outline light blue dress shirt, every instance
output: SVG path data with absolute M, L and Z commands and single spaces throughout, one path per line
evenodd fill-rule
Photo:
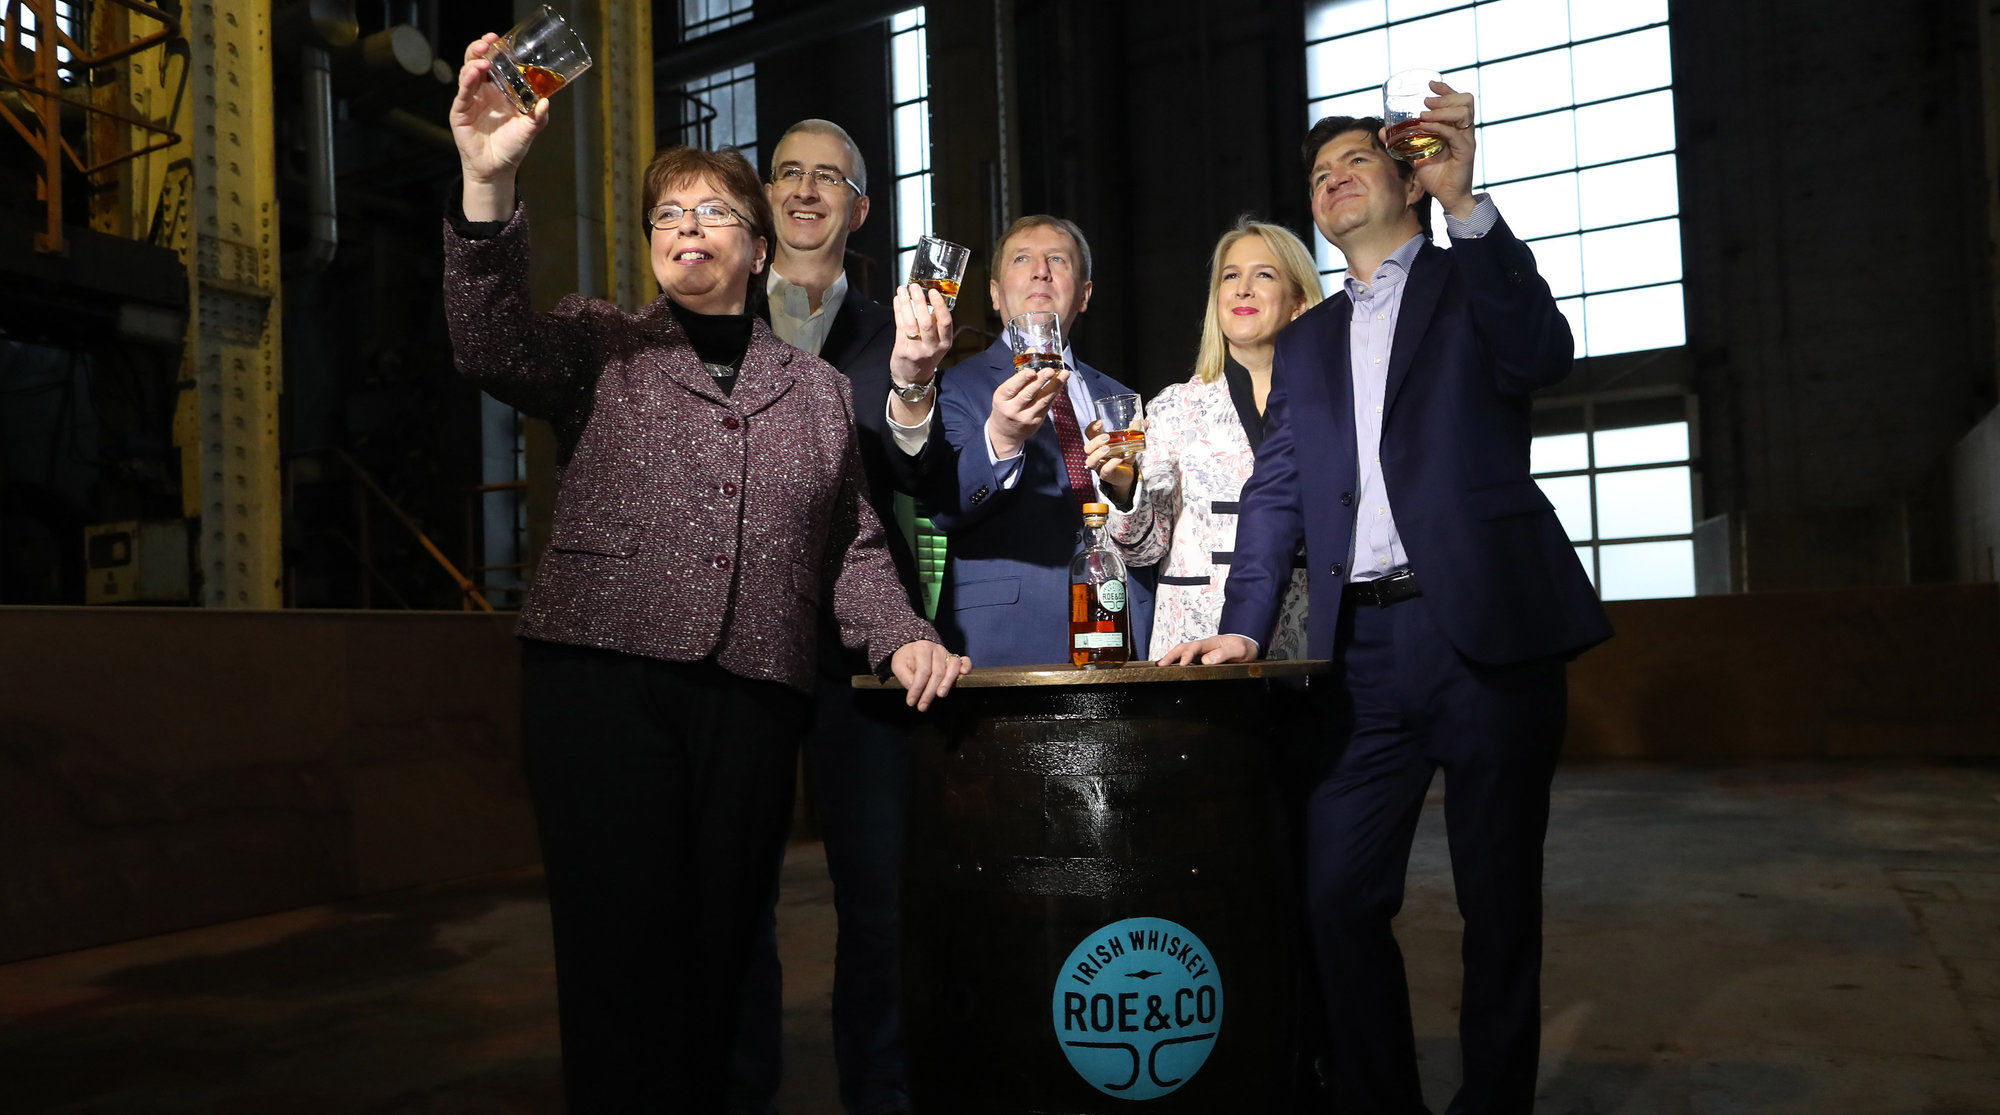
M 1382 472 L 1379 456 L 1388 369 L 1404 288 L 1413 261 L 1426 241 L 1421 233 L 1402 244 L 1365 283 L 1350 274 L 1343 282 L 1351 302 L 1350 357 L 1357 455 L 1356 520 L 1348 563 L 1350 581 L 1374 580 L 1408 568 L 1409 561 L 1396 528 L 1391 500 Z M 1446 215 L 1447 232 L 1451 238 L 1468 239 L 1483 236 L 1496 223 L 1498 214 L 1488 195 L 1478 193 L 1473 214 L 1463 223 Z

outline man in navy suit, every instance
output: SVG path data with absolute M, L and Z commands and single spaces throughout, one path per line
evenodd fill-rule
M 1063 371 L 1016 371 L 1005 330 L 990 348 L 948 370 L 939 393 L 939 417 L 915 463 L 925 473 L 925 496 L 934 523 L 950 540 L 936 623 L 944 639 L 981 666 L 1065 663 L 1070 661 L 1068 567 L 1083 542 L 1081 504 L 1104 501 L 1097 479 L 1085 466 L 1084 440 L 1098 398 L 1131 390 L 1079 360 L 1066 347 Z M 1066 346 L 1091 294 L 1089 247 L 1079 227 L 1066 219 L 1038 214 L 1014 221 L 994 253 L 989 296 L 1003 321 L 1034 310 L 1058 313 Z M 1127 596 L 1135 648 L 1148 646 L 1152 606 L 1149 569 L 1131 571 Z
M 1389 157 L 1376 119 L 1323 118 L 1304 143 L 1315 225 L 1348 261 L 1346 289 L 1302 316 L 1278 338 L 1265 438 L 1242 496 L 1235 556 L 1217 636 L 1171 648 L 1165 663 L 1251 660 L 1271 632 L 1296 545 L 1303 539 L 1310 562 L 1309 654 L 1339 664 L 1338 756 L 1308 800 L 1307 899 L 1334 1051 L 1334 1086 L 1341 1110 L 1392 1115 L 1423 1113 L 1406 980 L 1390 922 L 1400 907 L 1414 830 L 1434 771 L 1441 768 L 1456 896 L 1465 925 L 1460 1033 L 1464 1080 L 1450 1113 L 1529 1113 L 1538 1061 L 1542 853 L 1553 772 L 1566 722 L 1566 660 L 1610 635 L 1609 626 L 1561 525 L 1529 474 L 1530 392 L 1566 378 L 1574 355 L 1571 333 L 1527 247 L 1512 234 L 1487 196 L 1472 194 L 1473 99 L 1438 82 L 1424 117 L 1447 141 L 1439 156 L 1411 165 Z M 1445 207 L 1451 250 L 1427 243 L 1430 199 Z

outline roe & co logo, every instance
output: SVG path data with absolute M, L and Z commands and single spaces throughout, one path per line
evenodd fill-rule
M 1085 938 L 1071 953 L 1057 977 L 1051 1006 L 1056 1035 L 1071 1065 L 1088 1083 L 1109 1095 L 1134 1100 L 1154 1099 L 1174 1092 L 1200 1069 L 1215 1044 L 1223 1013 L 1223 987 L 1207 947 L 1188 929 L 1165 919 L 1142 917 L 1113 922 Z

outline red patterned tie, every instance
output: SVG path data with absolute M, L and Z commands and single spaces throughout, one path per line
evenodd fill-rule
M 1070 493 L 1080 510 L 1085 503 L 1097 501 L 1097 495 L 1085 462 L 1084 440 L 1065 384 L 1056 384 L 1057 391 L 1049 415 L 1056 432 L 1067 470 Z

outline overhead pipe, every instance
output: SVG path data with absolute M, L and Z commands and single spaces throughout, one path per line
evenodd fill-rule
M 298 275 L 316 274 L 333 261 L 338 247 L 337 209 L 335 192 L 334 109 L 330 52 L 318 46 L 302 46 L 300 58 L 304 96 L 303 119 L 307 161 L 308 195 L 308 237 L 304 246 L 288 254 L 289 271 Z

